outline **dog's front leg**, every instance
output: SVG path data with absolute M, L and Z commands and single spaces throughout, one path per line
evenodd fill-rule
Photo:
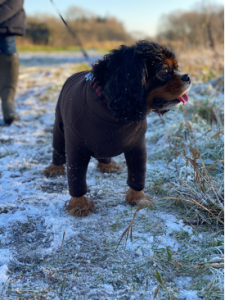
M 95 210 L 95 207 L 93 203 L 89 201 L 88 196 L 87 198 L 84 194 L 83 196 L 77 197 L 70 197 L 72 198 L 68 201 L 66 203 L 64 207 L 65 211 L 66 211 L 72 216 L 78 216 L 80 217 L 89 215 L 91 212 Z
M 66 142 L 67 162 L 67 175 L 68 179 L 69 191 L 70 195 L 72 196 L 70 200 L 66 202 L 64 209 L 71 215 L 76 216 L 85 216 L 89 215 L 93 210 L 94 212 L 95 207 L 93 203 L 89 201 L 88 197 L 85 195 L 87 191 L 86 178 L 86 174 L 91 155 L 90 151 L 89 151 L 84 143 L 77 137 L 73 136 L 73 140 L 66 137 L 67 144 Z
M 132 150 L 126 153 L 125 154 L 126 161 L 128 169 L 128 178 L 127 182 L 130 187 L 126 195 L 126 202 L 131 205 L 138 205 L 140 201 L 140 200 L 144 200 L 151 201 L 151 199 L 146 195 L 145 195 L 143 191 L 145 183 L 146 163 L 146 156 L 147 158 L 146 149 L 145 136 L 143 135 L 142 137 L 136 144 L 132 149 Z
M 152 200 L 145 194 L 143 190 L 139 191 L 134 190 L 131 188 L 127 191 L 126 196 L 126 202 L 132 206 L 136 205 L 141 206 L 146 206 L 146 204 L 145 202 L 141 204 L 140 201 L 143 200 L 150 202 L 152 202 Z

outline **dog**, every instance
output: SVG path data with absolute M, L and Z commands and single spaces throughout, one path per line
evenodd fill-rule
M 118 49 L 113 50 L 102 59 L 93 64 L 91 71 L 77 73 L 68 78 L 61 91 L 56 108 L 55 122 L 53 132 L 53 155 L 52 164 L 43 170 L 43 174 L 48 177 L 62 175 L 66 172 L 63 164 L 67 163 L 67 172 L 69 191 L 71 198 L 65 205 L 65 209 L 70 215 L 79 216 L 89 215 L 95 209 L 94 205 L 87 196 L 86 174 L 90 158 L 94 156 L 98 161 L 97 169 L 105 173 L 121 172 L 122 166 L 113 161 L 111 158 L 124 153 L 128 170 L 128 178 L 127 182 L 129 189 L 126 195 L 126 201 L 131 205 L 138 205 L 141 199 L 152 201 L 144 192 L 146 165 L 146 152 L 145 133 L 147 128 L 146 115 L 154 111 L 162 115 L 179 104 L 188 102 L 187 94 L 191 85 L 191 80 L 188 74 L 182 74 L 178 68 L 178 63 L 175 55 L 164 46 L 148 41 L 140 41 L 131 47 L 123 45 Z

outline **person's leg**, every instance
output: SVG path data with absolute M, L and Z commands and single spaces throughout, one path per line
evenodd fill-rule
M 0 54 L 0 97 L 2 101 L 2 105 L 3 117 L 6 124 L 9 125 L 15 120 L 19 119 L 17 112 L 16 114 L 16 109 L 14 99 L 16 91 L 17 83 L 18 79 L 19 63 L 18 55 L 19 54 L 16 53 L 12 54 Z

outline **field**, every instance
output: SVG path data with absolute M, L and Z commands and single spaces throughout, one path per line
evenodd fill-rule
M 48 179 L 42 175 L 42 171 L 51 161 L 52 132 L 54 121 L 54 112 L 58 94 L 64 82 L 72 73 L 89 67 L 79 61 L 80 57 L 73 54 L 73 60 L 68 61 L 69 55 L 43 57 L 25 54 L 21 58 L 20 73 L 16 101 L 21 120 L 9 127 L 0 126 L 0 299 L 69 299 L 84 300 L 88 299 L 149 300 L 157 299 L 206 300 L 223 299 L 223 181 L 223 157 L 224 79 L 219 70 L 201 67 L 201 54 L 196 60 L 197 67 L 189 70 L 195 72 L 192 89 L 189 94 L 189 103 L 174 110 L 161 117 L 153 113 L 148 116 L 148 129 L 146 135 L 148 157 L 145 192 L 155 201 L 150 207 L 143 203 L 141 207 L 130 207 L 125 203 L 126 181 L 127 173 L 124 156 L 120 155 L 114 159 L 125 166 L 124 171 L 119 174 L 103 174 L 96 170 L 96 161 L 92 159 L 87 173 L 88 192 L 96 207 L 96 212 L 85 218 L 69 217 L 62 208 L 69 197 L 66 176 Z M 188 65 L 189 57 L 183 57 L 183 61 Z M 92 53 L 93 61 L 99 56 Z M 130 236 L 132 226 L 132 241 Z

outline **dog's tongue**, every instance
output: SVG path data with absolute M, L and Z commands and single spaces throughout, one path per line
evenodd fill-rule
M 180 98 L 179 96 L 179 100 L 183 102 L 183 103 L 187 103 L 188 102 L 188 98 L 187 94 L 182 95 Z

